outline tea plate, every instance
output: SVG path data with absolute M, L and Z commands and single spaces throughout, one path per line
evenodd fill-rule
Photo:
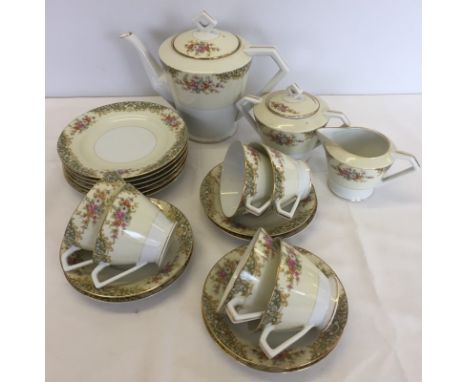
M 139 176 L 150 173 L 162 168 L 180 155 L 186 145 L 188 137 L 187 130 L 185 123 L 173 109 L 155 103 L 139 101 L 120 102 L 96 108 L 80 116 L 67 125 L 60 135 L 57 145 L 57 151 L 64 165 L 72 171 L 88 177 L 101 178 L 107 171 L 118 171 L 124 179 Z
M 202 315 L 207 329 L 210 335 L 223 351 L 244 365 L 264 371 L 273 372 L 288 372 L 303 369 L 312 365 L 327 356 L 336 346 L 342 334 L 347 321 L 348 311 L 348 302 L 344 288 L 333 270 L 321 259 L 308 251 L 299 247 L 294 247 L 305 255 L 310 256 L 315 265 L 328 277 L 335 277 L 338 283 L 338 299 L 336 311 L 329 325 L 322 331 L 312 329 L 305 336 L 272 359 L 267 358 L 258 344 L 260 332 L 255 330 L 258 322 L 254 321 L 233 325 L 224 313 L 216 314 L 216 309 L 229 280 L 247 246 L 241 246 L 224 255 L 212 268 L 208 274 L 203 287 L 202 302 Z M 283 341 L 285 336 L 290 336 L 291 332 L 271 334 L 272 340 Z
M 317 207 L 317 200 L 315 190 L 313 186 L 308 197 L 300 202 L 293 219 L 288 219 L 280 215 L 271 207 L 262 215 L 258 217 L 253 215 L 248 214 L 232 218 L 228 218 L 223 214 L 219 198 L 219 189 L 222 164 L 218 164 L 206 175 L 201 184 L 200 189 L 200 199 L 204 210 L 210 220 L 225 232 L 239 238 L 248 240 L 252 238 L 259 227 L 264 227 L 271 237 L 288 237 L 304 229 L 312 220 L 315 215 Z
M 174 174 L 178 172 L 185 163 L 187 156 L 187 152 L 186 152 L 173 166 L 162 173 L 157 173 L 150 177 L 141 180 L 135 181 L 128 179 L 127 178 L 127 182 L 133 185 L 138 188 L 152 185 L 155 183 L 165 181 L 163 180 L 170 178 Z M 70 171 L 64 166 L 64 170 L 70 178 L 74 180 L 77 183 L 82 185 L 86 187 L 92 187 L 98 180 L 94 180 L 86 179 L 81 177 L 75 173 Z
M 178 170 L 173 174 L 169 177 L 165 179 L 159 180 L 154 183 L 142 186 L 136 185 L 135 187 L 141 192 L 145 195 L 151 195 L 159 191 L 160 191 L 168 186 L 178 178 L 184 169 L 184 166 L 182 165 L 179 170 Z M 69 176 L 64 169 L 64 176 L 68 184 L 78 191 L 82 193 L 87 193 L 92 186 L 83 184 L 78 182 Z
M 144 182 L 151 178 L 157 176 L 162 175 L 170 171 L 181 162 L 182 158 L 187 156 L 188 152 L 188 144 L 182 150 L 180 154 L 169 163 L 157 170 L 145 174 L 141 176 L 131 177 L 124 178 L 126 181 L 130 183 Z M 73 176 L 79 179 L 93 184 L 99 180 L 99 178 L 86 176 L 83 175 L 74 171 L 63 164 L 63 168 L 64 167 L 68 173 L 73 174 Z
M 155 264 L 150 264 L 114 283 L 100 289 L 95 288 L 91 278 L 91 273 L 95 265 L 91 265 L 69 272 L 64 272 L 66 279 L 77 291 L 94 299 L 110 302 L 123 302 L 141 299 L 157 293 L 175 281 L 183 272 L 191 258 L 193 247 L 193 236 L 191 227 L 186 217 L 174 206 L 167 202 L 156 199 L 150 199 L 153 204 L 159 207 L 168 218 L 177 222 L 175 236 L 168 250 L 166 263 L 160 272 Z M 82 250 L 76 253 L 75 261 L 79 262 L 91 258 L 91 251 Z M 102 272 L 104 277 L 110 277 L 117 273 L 121 272 L 122 268 L 110 267 Z M 60 247 L 60 256 L 73 244 L 68 242 L 65 236 Z

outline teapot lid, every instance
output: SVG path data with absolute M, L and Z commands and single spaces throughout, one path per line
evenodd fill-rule
M 310 117 L 317 113 L 320 107 L 320 103 L 318 99 L 312 95 L 304 92 L 297 84 L 293 84 L 286 89 L 271 93 L 265 101 L 268 108 L 271 112 L 285 118 L 301 119 Z
M 177 35 L 173 38 L 172 43 L 173 48 L 180 54 L 187 57 L 203 60 L 212 60 L 226 57 L 234 53 L 240 48 L 241 42 L 237 36 L 232 33 L 214 29 L 218 21 L 204 12 L 194 19 L 197 29 L 184 32 Z
M 180 33 L 166 40 L 161 46 L 159 51 L 161 60 L 168 66 L 181 71 L 198 73 L 202 72 L 211 73 L 220 73 L 236 69 L 245 66 L 251 61 L 251 57 L 245 53 L 243 48 L 249 44 L 244 40 L 235 34 L 217 29 L 214 29 L 218 21 L 204 11 L 193 20 L 198 28 Z

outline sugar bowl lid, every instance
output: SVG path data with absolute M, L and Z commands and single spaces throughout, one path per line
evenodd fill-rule
M 314 96 L 303 91 L 298 85 L 294 83 L 284 90 L 273 92 L 268 95 L 259 103 L 253 109 L 256 119 L 263 124 L 267 126 L 293 132 L 308 131 L 321 127 L 326 124 L 328 118 L 322 113 L 328 109 L 325 103 Z

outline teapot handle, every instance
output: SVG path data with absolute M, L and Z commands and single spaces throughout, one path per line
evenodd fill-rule
M 399 159 L 405 160 L 409 162 L 410 166 L 400 171 L 390 175 L 382 178 L 382 182 L 386 182 L 394 179 L 398 177 L 409 173 L 417 170 L 421 167 L 415 156 L 409 153 L 408 153 L 401 151 L 396 151 L 392 154 L 396 160 Z
M 351 126 L 351 123 L 347 116 L 344 113 L 337 111 L 328 110 L 324 112 L 325 115 L 331 119 L 332 118 L 336 118 L 342 121 L 342 125 L 338 127 L 347 127 Z
M 277 51 L 275 47 L 269 46 L 250 46 L 243 51 L 250 56 L 267 56 L 271 57 L 278 67 L 278 70 L 272 78 L 267 83 L 257 94 L 262 95 L 267 93 L 271 91 L 276 85 L 286 74 L 290 70 L 286 64 Z
M 245 96 L 238 101 L 237 100 L 236 106 L 237 108 L 240 112 L 246 119 L 251 126 L 255 129 L 256 129 L 256 123 L 253 117 L 251 116 L 250 111 L 253 107 L 255 105 L 261 102 L 262 98 L 255 96 Z

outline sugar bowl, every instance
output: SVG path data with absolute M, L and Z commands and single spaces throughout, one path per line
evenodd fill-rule
M 312 150 L 320 144 L 316 134 L 316 130 L 327 125 L 330 119 L 335 118 L 341 120 L 341 126 L 349 126 L 350 122 L 343 113 L 336 111 L 331 111 L 323 100 L 304 91 L 296 84 L 292 84 L 287 89 L 273 92 L 262 97 L 252 96 L 245 96 L 236 103 L 238 109 L 260 136 L 264 143 L 297 159 L 307 160 Z M 250 113 L 250 109 L 253 109 L 253 118 Z

